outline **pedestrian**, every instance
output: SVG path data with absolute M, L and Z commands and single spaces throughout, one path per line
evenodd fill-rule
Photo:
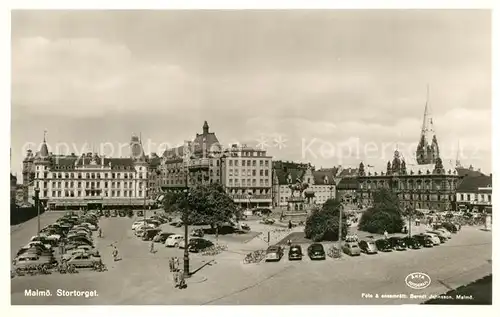
M 150 247 L 150 253 L 155 253 L 154 250 L 155 252 L 154 247 L 154 243 L 152 240 Z
M 289 230 L 293 229 L 292 228 L 292 224 L 291 220 L 289 220 L 288 227 Z
M 178 257 L 175 257 L 174 260 L 174 267 L 176 271 L 179 271 L 180 267 L 180 263 L 178 262 L 180 262 Z
M 174 286 L 176 289 L 179 285 L 179 279 L 178 272 L 173 271 L 173 274 L 172 272 Z
M 170 272 L 171 272 L 175 271 L 173 269 L 173 258 L 171 257 L 169 257 L 169 266 Z
M 99 238 L 102 238 L 102 230 L 103 229 L 99 228 L 98 235 Z
M 113 249 L 112 253 L 114 261 L 118 261 L 118 248 L 117 250 L 116 246 L 113 246 L 114 249 Z
M 388 239 L 389 238 L 387 230 L 386 231 L 385 229 L 384 234 L 385 239 Z

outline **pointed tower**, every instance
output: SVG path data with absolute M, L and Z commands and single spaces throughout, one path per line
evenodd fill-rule
M 203 130 L 203 134 L 206 135 L 209 133 L 209 126 L 207 122 L 208 121 L 204 121 Z
M 457 145 L 456 162 L 456 166 L 457 168 L 461 168 L 462 166 L 460 161 L 461 151 L 460 145 L 460 141 L 458 139 Z
M 130 145 L 130 152 L 131 158 L 137 161 L 145 160 L 145 156 L 144 151 L 142 145 L 142 141 L 137 135 L 133 134 L 131 138 Z
M 439 148 L 434 128 L 432 116 L 429 104 L 429 89 L 427 86 L 427 99 L 425 107 L 422 127 L 420 139 L 416 152 L 417 164 L 434 164 L 439 156 Z

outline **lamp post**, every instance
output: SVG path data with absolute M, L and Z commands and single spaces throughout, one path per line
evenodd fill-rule
M 40 211 L 39 194 L 40 190 L 37 186 L 34 190 L 35 192 L 34 201 L 35 199 L 35 206 L 37 209 L 37 235 L 40 235 Z
M 338 242 L 339 258 L 343 257 L 342 256 L 342 228 L 343 230 L 342 221 L 342 217 L 344 206 L 341 202 L 341 207 L 339 213 L 339 223 L 338 238 Z
M 184 278 L 190 278 L 189 256 L 188 245 L 189 241 L 188 232 L 188 221 L 189 203 L 188 201 L 190 196 L 188 184 L 188 172 L 189 166 L 186 166 L 185 191 L 184 189 L 185 197 L 186 201 L 185 202 L 182 219 L 184 227 L 184 252 L 183 261 L 184 273 L 183 271 Z

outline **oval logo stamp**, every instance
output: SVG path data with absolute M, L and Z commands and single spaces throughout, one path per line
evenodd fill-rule
M 415 289 L 424 289 L 430 285 L 431 283 L 431 278 L 427 274 L 419 272 L 414 272 L 416 273 L 411 273 L 405 278 L 405 282 L 408 287 Z

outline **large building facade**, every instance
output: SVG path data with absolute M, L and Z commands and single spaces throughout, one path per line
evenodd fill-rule
M 323 169 L 316 170 L 311 164 L 277 161 L 273 163 L 273 206 L 278 207 L 287 208 L 292 197 L 292 191 L 291 185 L 298 183 L 308 184 L 304 192 L 304 198 L 308 199 L 312 204 L 321 205 L 329 199 L 336 199 L 336 184 L 338 181 L 336 178 L 339 168 Z M 295 192 L 293 195 L 298 195 Z
M 209 124 L 205 121 L 203 127 L 203 132 L 196 135 L 193 141 L 186 141 L 184 145 L 176 148 L 168 149 L 164 152 L 161 164 L 159 168 L 161 177 L 160 183 L 161 189 L 165 192 L 183 190 L 190 187 L 203 184 L 220 183 L 225 187 L 228 194 L 233 198 L 234 202 L 243 207 L 270 207 L 272 200 L 272 158 L 268 156 L 265 150 L 249 147 L 245 145 L 233 145 L 228 148 L 223 148 L 214 132 L 210 132 Z
M 152 202 L 148 181 L 149 177 L 149 162 L 142 149 L 139 138 L 133 136 L 131 140 L 131 156 L 127 158 L 107 158 L 95 153 L 90 152 L 79 155 L 56 155 L 49 153 L 45 138 L 39 151 L 34 155 L 29 151 L 23 163 L 27 170 L 22 173 L 28 177 L 23 182 L 26 186 L 27 198 L 32 204 L 35 188 L 39 189 L 39 199 L 45 207 L 51 209 L 72 209 L 87 208 L 92 209 L 149 206 Z
M 416 153 L 414 161 L 408 162 L 400 155 L 399 151 L 395 150 L 393 160 L 387 163 L 387 168 L 383 171 L 377 171 L 361 163 L 358 172 L 359 187 L 358 196 L 363 206 L 370 206 L 373 201 L 373 191 L 382 188 L 386 188 L 396 193 L 403 208 L 407 208 L 442 211 L 456 209 L 456 191 L 461 178 L 456 168 L 456 162 L 441 160 L 439 153 L 439 149 L 431 115 L 428 104 L 426 104 L 420 140 Z
M 478 176 L 466 176 L 457 188 L 456 194 L 456 198 L 458 209 L 463 211 L 488 212 L 492 212 L 492 175 L 487 176 L 485 175 L 480 175 Z

